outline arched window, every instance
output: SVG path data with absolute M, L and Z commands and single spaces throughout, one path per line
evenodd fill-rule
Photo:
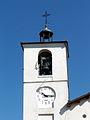
M 38 59 L 39 71 L 39 75 L 52 75 L 52 55 L 50 51 L 45 49 L 46 50 L 41 50 L 39 53 Z

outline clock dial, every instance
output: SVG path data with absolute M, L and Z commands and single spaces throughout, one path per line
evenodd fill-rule
M 43 87 L 38 88 L 36 92 L 37 92 L 38 103 L 40 108 L 44 108 L 43 107 L 45 108 L 52 107 L 52 105 L 54 101 L 56 96 L 55 92 L 51 87 L 45 86 Z

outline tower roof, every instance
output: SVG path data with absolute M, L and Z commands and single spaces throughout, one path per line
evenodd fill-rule
M 48 39 L 52 38 L 53 34 L 53 32 L 49 29 L 47 27 L 39 33 L 40 37 L 44 38 L 42 39 L 45 40 L 43 39 Z

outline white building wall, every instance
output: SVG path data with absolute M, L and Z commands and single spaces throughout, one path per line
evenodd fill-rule
M 69 109 L 67 113 L 67 120 L 90 120 L 90 98 L 86 100 L 81 100 L 81 102 L 77 104 L 73 104 Z M 86 116 L 86 118 L 83 118 L 84 113 Z
M 23 111 L 24 115 L 24 120 L 38 120 L 38 117 L 40 120 L 39 115 L 47 116 L 45 115 L 50 115 L 54 116 L 54 120 L 64 120 L 65 116 L 65 114 L 61 115 L 60 114 L 60 110 L 66 103 L 67 105 L 68 98 L 68 94 L 67 90 L 68 92 L 67 82 L 44 82 L 46 83 L 41 84 L 43 83 L 25 83 L 24 86 L 24 113 Z M 37 98 L 36 91 L 39 87 L 44 87 L 42 86 L 47 86 L 51 87 L 55 90 L 56 94 L 56 98 L 54 102 L 54 107 L 52 108 L 38 108 L 38 102 Z
M 70 106 L 72 107 L 67 107 L 68 97 L 68 84 L 67 65 L 67 55 L 66 48 L 65 44 L 60 43 L 56 44 L 41 44 L 35 45 L 31 44 L 23 45 L 24 49 L 24 87 L 23 106 L 23 120 L 90 120 L 90 98 L 86 100 L 81 100 L 80 103 L 74 104 Z M 56 98 L 54 102 L 54 107 L 52 108 L 38 108 L 38 102 L 37 98 L 36 91 L 39 87 L 43 87 L 44 86 L 48 86 L 54 89 L 56 93 Z M 52 75 L 48 76 L 47 75 L 43 76 L 39 76 L 38 69 L 35 68 L 38 68 L 38 55 L 41 49 L 48 49 L 52 54 Z M 83 118 L 84 113 L 86 116 L 86 118 Z
M 56 43 L 54 44 L 40 44 L 36 45 L 31 44 L 23 45 L 24 49 L 24 88 L 23 105 L 23 120 L 42 120 L 42 118 L 46 118 L 52 120 L 65 120 L 65 114 L 60 115 L 60 110 L 68 101 L 68 84 L 67 67 L 67 54 L 66 47 L 64 43 L 60 43 L 56 44 Z M 36 95 L 36 91 L 39 87 L 43 87 L 44 86 L 48 86 L 54 89 L 56 93 L 56 98 L 54 103 L 54 107 L 52 108 L 38 108 L 38 103 Z M 43 76 L 39 76 L 38 69 L 36 69 L 36 67 L 38 68 L 38 56 L 39 52 L 43 49 L 48 49 L 52 54 L 52 75 L 46 76 L 48 75 Z
M 54 44 L 53 46 L 49 45 L 45 45 L 41 44 L 43 45 L 38 45 L 31 47 L 33 46 L 29 46 L 25 48 L 24 49 L 24 82 L 31 82 L 42 81 L 42 78 L 46 79 L 47 81 L 58 80 L 56 81 L 61 80 L 66 80 L 68 79 L 67 72 L 67 61 L 66 48 L 64 44 Z M 36 70 L 37 67 L 38 69 L 38 56 L 39 52 L 43 49 L 49 49 L 47 50 L 51 51 L 52 55 L 52 75 L 50 76 L 39 76 L 39 72 L 38 71 L 39 69 Z

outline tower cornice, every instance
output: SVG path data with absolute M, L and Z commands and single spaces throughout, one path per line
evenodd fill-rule
M 52 44 L 50 45 L 56 44 L 60 44 L 58 43 L 63 44 L 65 44 L 67 52 L 67 56 L 69 57 L 68 42 L 69 41 L 65 40 L 63 41 L 57 41 L 45 42 L 22 42 L 20 43 L 22 48 L 22 50 L 24 50 L 24 46 L 31 45 L 35 45 L 39 44 L 41 45 Z

